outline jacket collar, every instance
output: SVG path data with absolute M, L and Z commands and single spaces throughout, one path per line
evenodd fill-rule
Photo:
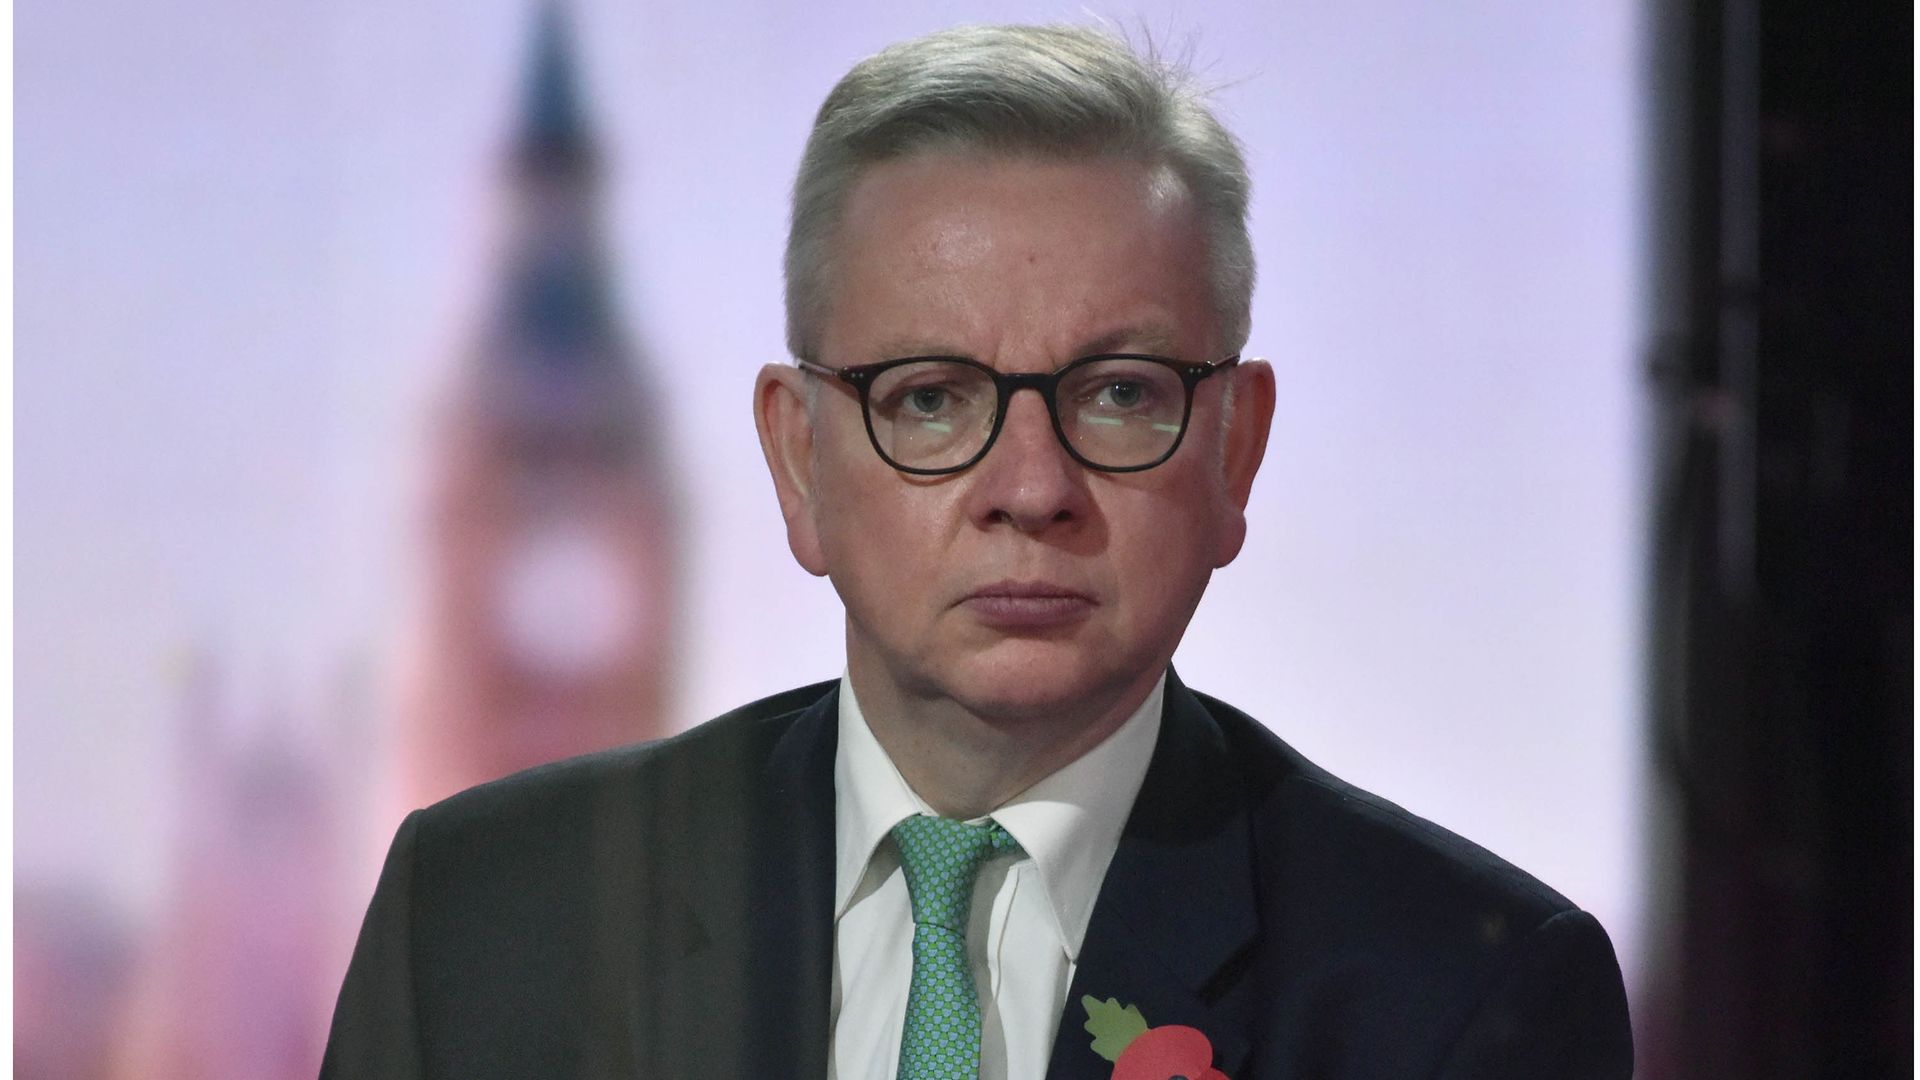
M 1150 1025 L 1184 1024 L 1205 1033 L 1215 1049 L 1215 1066 L 1230 1076 L 1244 1063 L 1249 1044 L 1243 1025 L 1219 1006 L 1223 984 L 1257 929 L 1246 800 L 1219 726 L 1170 670 L 1155 753 L 1094 906 L 1046 1074 L 1053 1080 L 1106 1079 L 1113 1066 L 1092 1051 L 1082 999 L 1086 995 L 1137 1006 Z M 759 791 L 737 801 L 746 814 L 724 827 L 739 841 L 734 851 L 718 853 L 727 865 L 751 869 L 747 918 L 709 913 L 696 894 L 682 896 L 703 942 L 660 971 L 638 973 L 647 983 L 671 985 L 684 1001 L 722 1004 L 743 1021 L 716 1038 L 709 1061 L 738 1061 L 740 1075 L 823 1076 L 828 1056 L 833 934 L 834 809 L 832 768 L 836 743 L 837 689 L 827 684 L 779 735 L 766 762 Z M 637 1045 L 639 1062 L 658 1059 Z
M 1098 896 L 1056 1036 L 1048 1074 L 1051 1080 L 1109 1077 L 1113 1065 L 1092 1051 L 1082 999 L 1086 996 L 1137 1006 L 1149 1025 L 1185 1024 L 1206 1034 L 1215 1049 L 1215 1066 L 1231 1076 L 1244 1061 L 1249 1044 L 1242 1024 L 1217 1006 L 1231 963 L 1253 940 L 1257 924 L 1246 801 L 1221 731 L 1201 702 L 1169 671 L 1161 729 L 1154 756 Z
M 759 745 L 758 770 L 743 757 L 738 775 L 707 778 L 694 803 L 681 809 L 695 823 L 684 836 L 658 836 L 656 842 L 686 850 L 694 861 L 671 862 L 652 852 L 643 861 L 678 866 L 679 882 L 665 883 L 677 893 L 680 917 L 697 927 L 691 947 L 671 956 L 654 955 L 634 977 L 665 995 L 641 1011 L 682 1018 L 651 1028 L 643 1015 L 633 1027 L 634 1057 L 642 1076 L 696 1070 L 717 1075 L 823 1077 L 828 1057 L 833 931 L 833 765 L 837 691 L 829 684 L 805 689 L 821 694 L 786 723 L 767 713 L 745 722 L 776 726 Z M 727 896 L 743 897 L 741 906 L 714 899 Z
M 828 1054 L 833 934 L 832 901 L 834 849 L 834 804 L 832 770 L 836 742 L 837 688 L 803 711 L 776 744 L 767 769 L 767 794 L 758 825 L 769 842 L 758 850 L 760 876 L 747 935 L 754 959 L 748 994 L 756 1006 L 747 1012 L 768 1022 L 751 1036 L 749 1062 L 752 1075 L 824 1075 Z

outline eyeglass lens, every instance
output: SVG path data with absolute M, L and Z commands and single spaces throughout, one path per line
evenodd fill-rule
M 1078 365 L 1065 372 L 1055 392 L 1055 407 L 1062 432 L 1074 451 L 1089 463 L 1110 468 L 1135 467 L 1157 461 L 1179 440 L 1187 408 L 1187 390 L 1179 373 L 1166 365 L 1141 360 L 1104 359 Z M 931 360 L 894 366 L 877 375 L 869 390 L 868 411 L 874 439 L 884 457 L 899 467 L 929 469 L 956 467 L 978 455 L 991 436 L 999 403 L 995 383 L 989 374 L 967 364 Z

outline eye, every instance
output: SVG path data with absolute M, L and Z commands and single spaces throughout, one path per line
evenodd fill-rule
M 1148 396 L 1149 388 L 1140 382 L 1125 380 L 1113 380 L 1104 385 L 1096 397 L 1097 404 L 1130 411 L 1140 406 Z
M 951 393 L 947 388 L 938 386 L 922 386 L 910 390 L 904 397 L 904 404 L 908 410 L 924 415 L 936 415 L 949 405 Z
M 889 418 L 910 421 L 947 420 L 971 410 L 975 396 L 969 388 L 938 372 L 919 372 L 898 384 L 876 388 L 875 405 L 879 414 Z
M 869 393 L 870 415 L 884 422 L 923 425 L 929 430 L 939 431 L 941 425 L 977 424 L 983 414 L 990 421 L 996 399 L 991 376 L 966 364 L 942 360 L 909 361 L 887 368 L 874 380 Z

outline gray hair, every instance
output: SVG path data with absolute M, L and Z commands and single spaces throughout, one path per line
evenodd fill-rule
M 1209 108 L 1185 66 L 1136 51 L 1104 30 L 1070 26 L 983 26 L 948 29 L 890 47 L 856 65 L 831 91 L 816 117 L 794 186 L 792 216 L 785 260 L 788 348 L 795 357 L 811 358 L 830 304 L 834 236 L 847 197 L 865 167 L 922 152 L 968 150 L 1066 157 L 1123 157 L 1171 169 L 1192 196 L 1206 231 L 1211 282 L 1222 345 L 1237 352 L 1248 340 L 1255 267 L 1246 223 L 1250 181 L 1240 146 Z

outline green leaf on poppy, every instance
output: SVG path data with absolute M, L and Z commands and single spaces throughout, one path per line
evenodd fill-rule
M 1089 1017 L 1084 1028 L 1094 1036 L 1092 1050 L 1108 1061 L 1116 1061 L 1129 1044 L 1148 1029 L 1148 1025 L 1136 1006 L 1121 1006 L 1117 999 L 1110 998 L 1102 1002 L 1091 996 L 1083 996 L 1082 1003 Z

